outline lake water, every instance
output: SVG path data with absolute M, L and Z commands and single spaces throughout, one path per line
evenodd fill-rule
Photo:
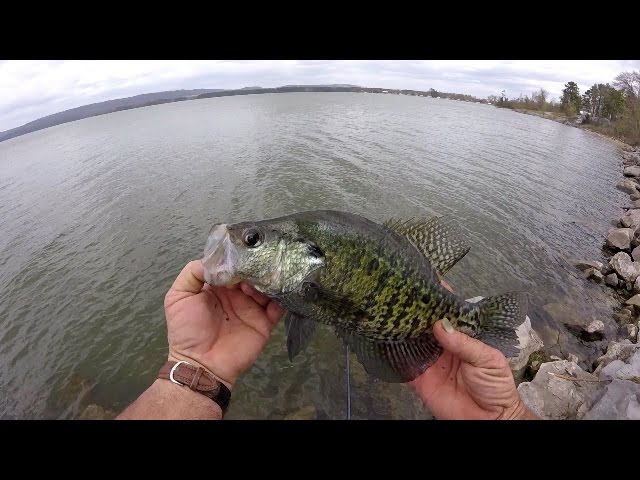
M 525 288 L 534 300 L 532 323 L 547 333 L 559 327 L 537 312 L 540 305 L 555 302 L 574 304 L 585 316 L 611 317 L 613 301 L 607 289 L 584 280 L 568 259 L 600 259 L 602 238 L 628 197 L 614 188 L 621 175 L 615 144 L 587 132 L 542 119 L 484 105 L 417 97 L 348 93 L 291 93 L 216 98 L 147 107 L 91 118 L 50 128 L 0 143 L 0 418 L 78 418 L 89 405 L 111 417 L 136 398 L 152 381 L 167 355 L 163 297 L 184 263 L 200 256 L 211 224 L 277 216 L 308 209 L 327 208 L 352 211 L 381 222 L 389 217 L 443 215 L 455 219 L 473 249 L 447 276 L 455 290 L 468 297 Z M 315 411 L 318 418 L 345 419 L 346 398 L 344 349 L 327 328 L 320 328 L 306 352 L 289 363 L 281 324 L 263 354 L 236 386 L 228 418 L 282 418 L 300 409 Z M 352 361 L 353 418 L 430 418 L 408 386 L 383 384 L 368 377 L 356 360 Z M 568 344 L 580 354 L 590 350 L 577 339 Z

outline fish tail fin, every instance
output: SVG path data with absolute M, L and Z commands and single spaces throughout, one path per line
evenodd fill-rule
M 528 307 L 528 298 L 524 292 L 511 292 L 486 298 L 478 302 L 480 322 L 480 331 L 477 338 L 484 343 L 499 350 L 507 357 L 517 356 L 519 352 L 519 342 L 516 330 L 525 320 Z

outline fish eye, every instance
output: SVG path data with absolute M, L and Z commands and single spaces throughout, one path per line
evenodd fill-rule
M 259 246 L 262 242 L 262 237 L 258 229 L 253 228 L 248 230 L 244 233 L 243 240 L 246 246 L 251 247 L 255 247 Z

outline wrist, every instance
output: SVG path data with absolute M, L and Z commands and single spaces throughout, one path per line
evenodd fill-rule
M 115 419 L 120 420 L 221 420 L 223 416 L 222 408 L 214 401 L 198 393 L 167 380 L 157 378 L 147 390 Z
M 170 350 L 168 357 L 168 361 L 178 362 L 181 361 L 185 361 L 190 363 L 195 366 L 199 366 L 205 370 L 211 375 L 226 386 L 231 392 L 235 383 L 236 378 L 224 378 L 216 373 L 213 369 L 206 365 L 198 361 L 191 357 L 186 356 Z

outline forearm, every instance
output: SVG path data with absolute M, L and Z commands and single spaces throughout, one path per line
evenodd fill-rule
M 158 379 L 115 419 L 120 420 L 219 420 L 223 417 L 221 407 L 212 400 L 197 392 L 191 390 L 187 387 L 176 384 L 168 380 Z

